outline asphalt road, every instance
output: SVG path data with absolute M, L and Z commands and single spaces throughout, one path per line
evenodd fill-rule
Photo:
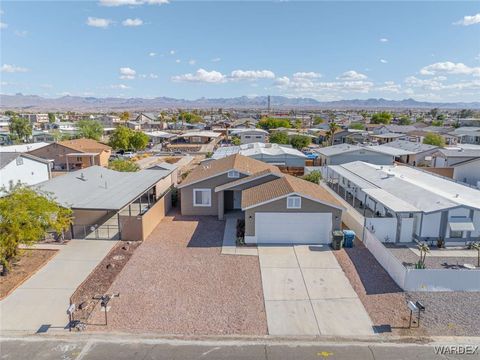
M 368 359 L 375 360 L 386 359 L 390 360 L 417 359 L 427 360 L 432 359 L 480 359 L 480 348 L 473 354 L 453 355 L 455 354 L 436 355 L 434 345 L 379 344 L 348 344 L 336 343 L 328 344 L 320 343 L 316 344 L 284 343 L 279 344 L 231 343 L 208 343 L 196 342 L 192 343 L 170 342 L 138 339 L 134 335 L 130 340 L 119 339 L 95 340 L 79 339 L 32 338 L 0 339 L 0 360 L 21 360 L 25 359 L 46 360 L 101 360 L 105 359 L 120 360 L 132 360 L 136 359 L 147 360 L 179 359 L 183 360 L 196 359 L 208 360 L 219 359 L 235 359 L 288 360 L 333 359 L 358 360 Z M 470 351 L 474 350 L 475 346 L 471 345 Z

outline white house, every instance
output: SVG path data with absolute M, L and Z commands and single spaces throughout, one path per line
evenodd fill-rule
M 383 165 L 390 165 L 394 163 L 395 157 L 396 155 L 390 153 L 381 151 L 381 147 L 377 146 L 369 146 L 369 147 L 350 144 L 345 143 L 321 148 L 314 149 L 313 151 L 319 155 L 320 163 L 321 166 L 330 165 L 335 165 L 352 162 L 353 161 L 363 161 L 374 164 Z
M 442 238 L 447 242 L 463 242 L 480 240 L 480 190 L 467 186 L 419 169 L 408 166 L 387 166 L 375 165 L 357 161 L 341 165 L 333 165 L 329 167 L 327 182 L 359 211 L 365 216 L 365 227 L 375 234 L 379 240 L 387 242 L 410 242 L 414 239 L 429 241 Z
M 240 139 L 241 144 L 246 144 L 258 142 L 262 142 L 262 143 L 266 142 L 266 139 L 269 133 L 265 130 L 261 129 L 250 129 L 246 128 L 244 129 L 234 129 L 230 131 L 230 135 L 239 137 Z
M 33 185 L 50 179 L 50 165 L 49 161 L 27 154 L 11 152 L 9 153 L 3 151 L 0 155 L 0 187 L 8 190 L 10 187 L 20 183 L 28 185 Z M 0 190 L 0 196 L 5 192 Z
M 447 175 L 458 181 L 464 182 L 470 185 L 480 187 L 480 145 L 464 144 L 458 144 L 458 146 L 439 149 L 436 153 L 433 154 L 432 163 L 432 167 L 437 168 L 441 168 L 452 171 Z

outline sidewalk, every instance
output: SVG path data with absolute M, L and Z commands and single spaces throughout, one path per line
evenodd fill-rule
M 42 326 L 46 329 L 56 328 L 62 329 L 69 323 L 66 311 L 69 305 L 70 296 L 75 290 L 115 245 L 118 241 L 106 240 L 71 240 L 65 245 L 57 245 L 58 253 L 41 269 L 12 293 L 0 302 L 0 333 L 4 331 L 26 331 L 30 333 L 36 333 Z M 49 245 L 51 249 L 55 245 Z

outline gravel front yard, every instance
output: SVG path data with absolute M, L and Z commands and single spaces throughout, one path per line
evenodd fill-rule
M 437 256 L 430 256 L 427 254 L 425 263 L 427 269 L 465 269 L 462 264 L 470 264 L 476 266 L 477 264 L 477 259 L 474 257 L 455 257 L 447 256 L 443 257 Z M 400 260 L 405 267 L 410 268 L 415 268 L 415 263 L 419 261 L 419 256 L 407 247 L 401 246 L 389 246 L 388 248 L 393 255 Z
M 100 326 L 90 327 L 91 330 L 112 330 L 132 332 L 150 331 L 165 334 L 193 334 L 214 335 L 237 334 L 260 335 L 267 334 L 267 329 L 258 257 L 220 255 L 225 223 L 212 217 L 185 217 L 178 214 L 171 214 L 160 223 L 147 240 L 140 245 L 110 288 L 109 292 L 119 292 L 121 296 L 110 301 L 111 308 L 108 314 L 108 326 Z M 89 322 L 103 324 L 103 314 L 97 307 Z

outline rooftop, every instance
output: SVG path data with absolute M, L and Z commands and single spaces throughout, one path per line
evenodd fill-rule
M 45 146 L 49 145 L 49 143 L 43 142 L 39 142 L 37 143 L 33 143 L 17 145 L 5 146 L 0 146 L 0 153 L 5 152 L 17 152 L 21 153 L 28 152 L 38 149 Z
M 95 140 L 83 138 L 80 139 L 68 140 L 57 142 L 61 145 L 80 152 L 84 152 L 97 153 L 103 151 L 107 151 L 112 150 L 110 146 L 103 144 Z
M 296 157 L 306 158 L 306 155 L 299 151 L 289 146 L 281 145 L 273 143 L 265 143 L 257 142 L 255 143 L 245 144 L 238 146 L 227 146 L 218 148 L 215 152 L 212 157 L 214 159 L 220 159 L 227 156 L 235 154 L 239 154 L 245 156 L 263 155 L 274 156 L 281 156 L 288 155 Z
M 40 162 L 47 164 L 49 164 L 49 161 L 34 156 L 29 154 L 25 154 L 18 152 L 2 152 L 0 156 L 0 169 L 1 169 L 16 159 L 16 158 L 21 157 L 27 158 Z
M 109 210 L 113 210 L 118 211 L 133 201 L 156 183 L 170 174 L 173 170 L 144 170 L 136 172 L 119 172 L 98 166 L 90 166 L 92 167 L 65 174 L 34 186 L 43 191 L 49 192 L 58 202 L 64 206 L 76 209 Z
M 388 143 L 389 144 L 379 145 L 378 148 L 386 147 L 389 148 L 394 148 L 403 150 L 409 153 L 410 154 L 416 154 L 431 150 L 438 148 L 438 146 L 431 145 L 425 144 L 419 142 L 415 142 L 404 140 L 397 140 L 393 141 Z

